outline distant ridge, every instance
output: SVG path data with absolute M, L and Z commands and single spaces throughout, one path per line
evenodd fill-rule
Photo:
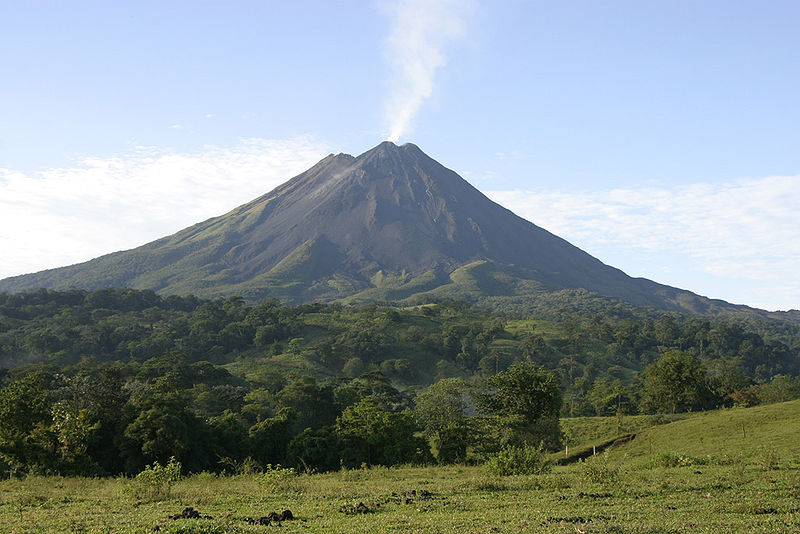
M 429 157 L 415 145 L 384 142 L 357 157 L 345 154 L 328 155 L 308 170 L 266 194 L 219 217 L 215 217 L 135 249 L 113 253 L 79 264 L 0 280 L 0 291 L 13 292 L 45 287 L 49 289 L 123 287 L 150 289 L 167 294 L 193 294 L 205 297 L 240 295 L 253 301 L 272 296 L 294 303 L 324 300 L 376 301 L 433 298 L 459 298 L 475 301 L 485 297 L 517 299 L 563 289 L 584 289 L 635 304 L 666 310 L 777 316 L 743 306 L 736 306 L 640 278 L 632 278 L 488 199 L 454 172 Z M 776 317 L 799 319 L 794 311 Z

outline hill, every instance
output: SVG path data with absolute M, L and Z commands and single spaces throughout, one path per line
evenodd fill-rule
M 634 464 L 650 460 L 653 454 L 688 458 L 683 462 L 688 465 L 694 458 L 698 464 L 705 456 L 721 463 L 743 457 L 749 460 L 768 461 L 770 457 L 787 461 L 798 456 L 800 449 L 800 399 L 786 402 L 753 407 L 716 410 L 692 415 L 685 419 L 650 428 L 642 432 L 630 443 L 613 451 L 612 456 Z

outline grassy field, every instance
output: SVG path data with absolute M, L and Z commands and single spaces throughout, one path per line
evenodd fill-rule
M 438 533 L 551 532 L 563 533 L 766 532 L 800 532 L 800 401 L 704 413 L 648 428 L 642 422 L 633 441 L 582 462 L 556 467 L 543 475 L 491 477 L 483 467 L 376 468 L 297 476 L 278 471 L 235 476 L 195 475 L 176 482 L 168 495 L 152 500 L 136 496 L 131 480 L 34 477 L 0 482 L 0 532 L 267 532 L 280 525 L 282 532 L 415 532 Z M 583 429 L 599 441 L 607 440 L 609 421 L 581 421 Z M 271 527 L 247 522 L 289 509 L 296 520 L 273 521 Z M 208 518 L 169 519 L 189 506 Z
M 562 419 L 562 428 L 568 443 L 571 447 L 589 446 L 596 443 L 605 441 L 621 435 L 640 432 L 652 427 L 697 416 L 698 414 L 689 414 L 683 413 L 672 415 L 626 415 L 615 417 L 577 417 Z

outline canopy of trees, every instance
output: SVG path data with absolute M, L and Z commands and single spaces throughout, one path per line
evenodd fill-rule
M 189 470 L 221 470 L 250 461 L 322 470 L 365 464 L 475 461 L 505 445 L 528 444 L 553 448 L 560 444 L 559 416 L 697 410 L 715 406 L 779 401 L 800 396 L 800 336 L 796 327 L 782 322 L 739 322 L 728 319 L 641 313 L 627 309 L 579 310 L 552 320 L 509 317 L 446 302 L 407 308 L 329 304 L 286 306 L 272 299 L 253 306 L 237 298 L 203 300 L 192 297 L 161 297 L 150 291 L 113 289 L 98 291 L 42 291 L 0 296 L 0 470 L 23 472 L 98 473 L 134 473 L 152 461 L 166 462 L 174 455 Z

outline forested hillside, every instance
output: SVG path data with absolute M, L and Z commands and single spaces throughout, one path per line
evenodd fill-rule
M 521 318 L 491 313 L 451 301 L 410 307 L 327 304 L 286 306 L 273 299 L 252 306 L 237 298 L 207 300 L 126 289 L 47 291 L 0 295 L 0 456 L 7 470 L 94 473 L 134 473 L 153 461 L 166 462 L 173 454 L 190 470 L 219 470 L 246 462 L 292 465 L 322 470 L 348 465 L 467 461 L 481 458 L 505 445 L 522 442 L 554 448 L 561 442 L 556 416 L 675 412 L 785 400 L 798 395 L 800 336 L 796 325 L 775 321 L 746 322 L 651 312 L 617 305 L 566 308 Z M 530 410 L 515 409 L 506 399 L 530 395 Z

